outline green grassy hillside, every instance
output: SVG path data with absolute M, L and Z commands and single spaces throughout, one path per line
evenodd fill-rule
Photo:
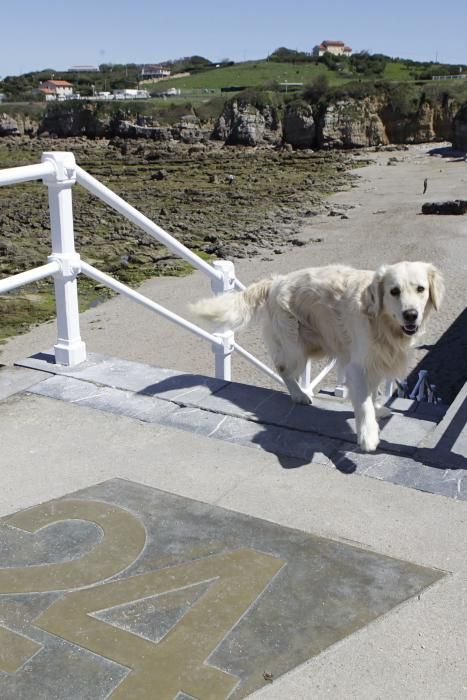
M 467 75 L 467 66 L 415 62 L 408 59 L 393 58 L 379 54 L 358 53 L 348 57 L 325 55 L 318 59 L 306 54 L 281 47 L 265 59 L 251 60 L 235 64 L 230 62 L 216 66 L 207 59 L 197 56 L 168 62 L 174 75 L 169 80 L 143 83 L 154 94 L 174 87 L 190 95 L 218 92 L 223 88 L 240 87 L 259 89 L 274 89 L 278 83 L 302 83 L 305 87 L 323 75 L 331 88 L 341 86 L 350 82 L 367 83 L 375 80 L 393 82 L 431 81 L 433 75 Z M 42 99 L 33 93 L 40 81 L 51 77 L 69 80 L 82 96 L 92 96 L 95 92 L 138 87 L 141 75 L 141 64 L 102 64 L 97 72 L 61 72 L 50 69 L 5 78 L 0 83 L 0 92 L 4 92 L 10 101 L 29 102 Z M 442 81 L 442 85 L 467 83 L 467 77 L 463 80 Z
M 179 78 L 175 76 L 168 80 L 161 81 L 152 85 L 148 84 L 151 89 L 159 88 L 163 90 L 173 86 L 182 90 L 201 89 L 218 89 L 231 86 L 253 87 L 258 88 L 276 82 L 288 82 L 293 83 L 300 82 L 307 84 L 317 75 L 326 74 L 331 84 L 338 84 L 343 80 L 338 74 L 330 70 L 323 64 L 308 63 L 304 64 L 281 63 L 263 60 L 239 63 L 232 66 L 215 68 Z
M 201 71 L 179 77 L 175 75 L 170 79 L 144 85 L 154 94 L 158 91 L 162 92 L 170 88 L 177 88 L 184 92 L 218 91 L 225 87 L 270 88 L 280 83 L 302 83 L 305 87 L 315 80 L 317 76 L 325 76 L 330 87 L 335 87 L 349 83 L 368 83 L 377 80 L 388 82 L 416 82 L 423 81 L 432 84 L 431 75 L 458 73 L 459 67 L 420 63 L 382 57 L 377 64 L 375 58 L 362 56 L 360 60 L 356 58 L 339 61 L 330 60 L 328 65 L 320 61 L 299 62 L 270 60 L 249 61 L 228 66 L 210 67 Z M 443 86 L 461 86 L 467 82 L 466 80 L 444 81 L 437 83 Z

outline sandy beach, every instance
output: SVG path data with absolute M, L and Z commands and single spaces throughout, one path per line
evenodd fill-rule
M 248 260 L 234 260 L 238 277 L 247 284 L 262 277 L 310 266 L 338 263 L 369 269 L 404 259 L 433 261 L 444 273 L 447 291 L 443 310 L 431 317 L 426 333 L 420 341 L 424 345 L 415 352 L 411 367 L 417 366 L 431 347 L 439 341 L 465 309 L 467 300 L 467 216 L 427 216 L 421 214 L 422 202 L 467 197 L 467 162 L 448 151 L 448 144 L 425 144 L 395 151 L 362 151 L 360 158 L 370 158 L 375 162 L 352 172 L 357 175 L 356 187 L 329 197 L 330 215 L 319 215 L 301 229 L 300 238 L 304 241 L 320 238 L 322 242 L 310 242 L 279 255 L 267 254 Z M 125 298 L 116 297 L 81 314 L 82 335 L 89 351 L 196 373 L 213 374 L 214 360 L 208 344 Z M 140 290 L 155 301 L 188 318 L 187 303 L 210 294 L 209 280 L 196 272 L 184 278 L 155 278 L 144 283 Z M 452 401 L 452 384 L 465 369 L 467 325 L 464 321 L 449 340 L 450 351 L 445 363 L 436 359 L 433 379 Z M 48 322 L 10 340 L 0 350 L 0 363 L 11 364 L 19 359 L 52 346 L 55 341 L 55 322 Z M 233 380 L 266 386 L 274 386 L 268 378 L 239 357 L 233 357 Z M 267 357 L 257 328 L 250 328 L 236 338 L 249 350 L 262 359 Z M 425 177 L 427 181 L 427 193 L 422 195 Z

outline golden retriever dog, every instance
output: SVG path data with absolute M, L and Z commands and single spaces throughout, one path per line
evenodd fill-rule
M 264 338 L 275 366 L 295 403 L 310 404 L 312 399 L 298 384 L 308 358 L 335 357 L 340 366 L 345 369 L 346 382 L 354 411 L 359 446 L 365 451 L 374 451 L 379 443 L 379 430 L 376 418 L 390 414 L 387 408 L 378 404 L 377 397 L 380 383 L 406 376 L 410 349 L 416 344 L 430 311 L 439 309 L 444 291 L 443 279 L 436 267 L 430 263 L 406 261 L 380 267 L 376 272 L 337 265 L 305 269 L 254 283 L 241 293 L 232 292 L 200 301 L 190 307 L 197 315 L 230 329 L 237 329 L 246 325 L 257 315 L 263 319 Z

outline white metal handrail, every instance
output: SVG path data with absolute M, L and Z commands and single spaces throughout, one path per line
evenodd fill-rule
M 61 267 L 59 261 L 52 261 L 44 265 L 9 277 L 4 279 L 0 280 L 0 294 L 3 294 L 25 285 L 39 280 L 55 274 L 60 271 Z
M 122 215 L 209 277 L 214 294 L 246 288 L 236 277 L 233 263 L 229 261 L 215 261 L 212 266 L 76 164 L 73 154 L 68 152 L 47 152 L 42 155 L 42 163 L 0 170 L 0 185 L 14 184 L 41 179 L 48 186 L 52 242 L 52 253 L 47 264 L 19 274 L 0 280 L 0 295 L 24 285 L 50 276 L 54 276 L 58 339 L 54 347 L 56 363 L 71 366 L 82 363 L 86 358 L 86 349 L 80 335 L 76 276 L 82 273 L 143 305 L 201 338 L 210 342 L 215 355 L 215 377 L 231 380 L 231 356 L 234 350 L 266 374 L 283 385 L 281 377 L 236 342 L 233 331 L 222 328 L 210 333 L 169 310 L 82 260 L 75 250 L 73 226 L 72 197 L 72 186 L 77 182 Z M 334 359 L 314 380 L 310 380 L 308 371 L 304 383 L 310 392 L 335 365 Z
M 41 179 L 45 176 L 54 174 L 55 169 L 52 163 L 48 162 L 44 162 L 32 165 L 22 166 L 0 170 L 0 185 L 11 184 L 18 184 L 23 182 Z
M 183 327 L 193 333 L 216 345 L 221 346 L 221 342 L 216 336 L 193 324 L 162 306 L 151 300 L 149 298 L 97 269 L 84 261 L 81 261 L 80 265 L 81 271 L 89 277 L 107 286 L 117 292 L 125 295 L 171 321 Z

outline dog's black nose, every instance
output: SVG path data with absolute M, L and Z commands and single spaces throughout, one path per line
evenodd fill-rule
M 404 320 L 408 323 L 413 323 L 416 321 L 418 316 L 418 312 L 414 309 L 408 309 L 403 312 L 403 316 Z

